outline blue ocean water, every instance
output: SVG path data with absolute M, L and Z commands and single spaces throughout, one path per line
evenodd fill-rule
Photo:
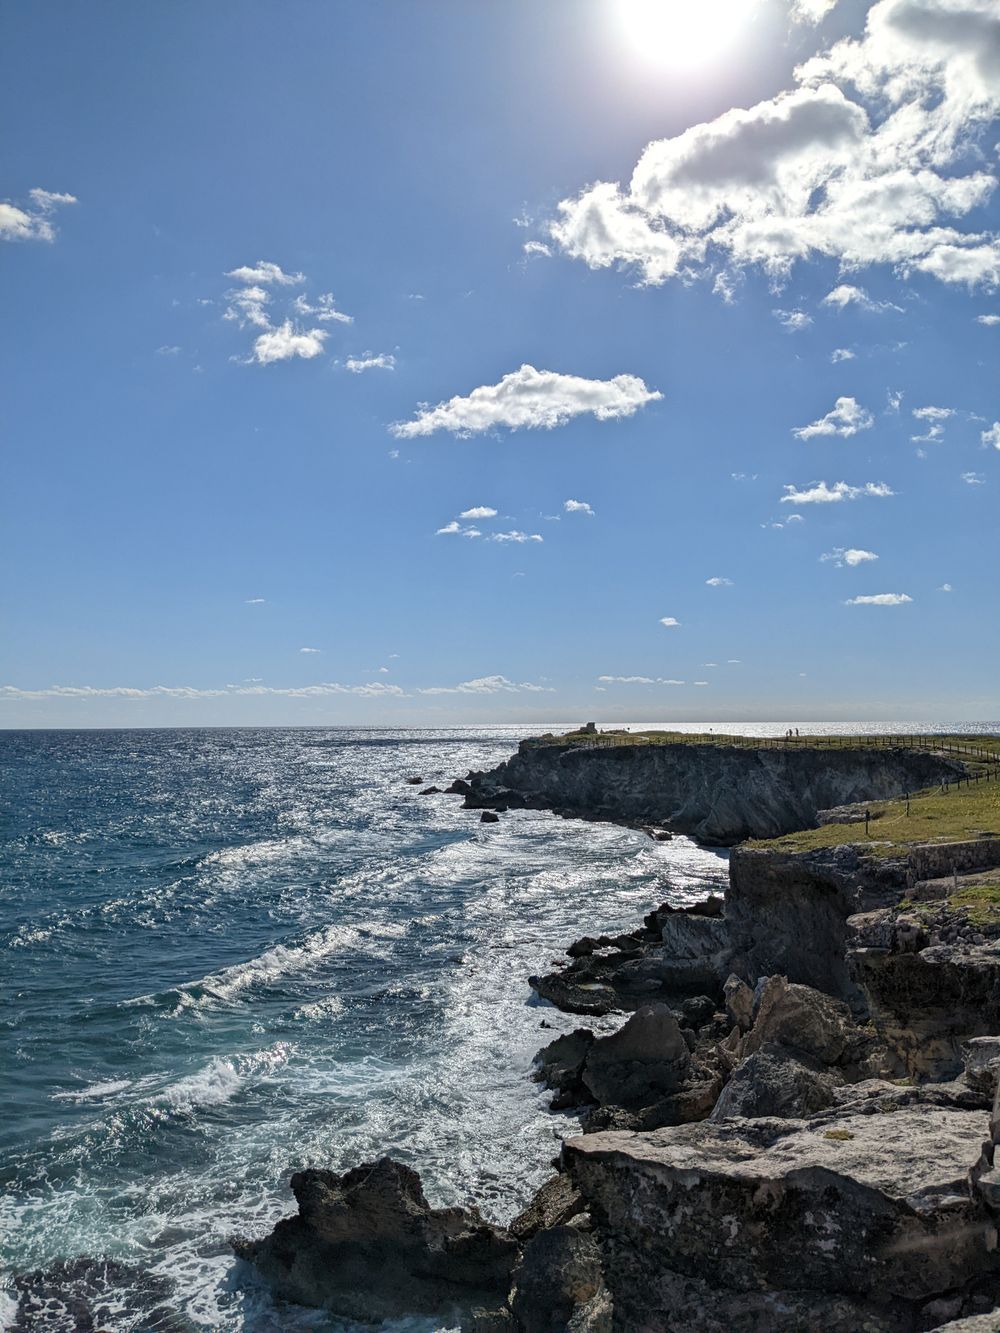
M 261 1233 L 292 1208 L 287 1177 L 305 1164 L 341 1168 L 389 1151 L 419 1168 L 433 1203 L 475 1202 L 494 1220 L 509 1220 L 543 1179 L 572 1118 L 551 1113 L 528 1073 L 536 1049 L 580 1020 L 533 1002 L 526 980 L 582 933 L 630 928 L 658 901 L 688 902 L 726 883 L 726 856 L 680 839 L 661 845 L 632 830 L 517 811 L 485 827 L 452 796 L 421 797 L 407 776 L 438 784 L 506 758 L 523 732 L 513 727 L 445 731 L 255 730 L 0 732 L 0 954 L 4 1000 L 0 1038 L 5 1103 L 0 1128 L 1 1325 L 22 1330 L 344 1329 L 320 1313 L 278 1306 L 227 1244 L 233 1233 Z M 739 731 L 780 734 L 781 724 Z

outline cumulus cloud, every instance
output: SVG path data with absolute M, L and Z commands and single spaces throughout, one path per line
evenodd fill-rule
M 603 684 L 629 684 L 652 685 L 681 686 L 686 683 L 682 680 L 667 678 L 652 678 L 640 675 L 626 676 L 603 675 L 598 677 L 598 681 Z
M 260 260 L 254 265 L 245 265 L 227 272 L 226 276 L 230 277 L 237 281 L 250 284 L 298 285 L 306 279 L 303 273 L 287 274 L 275 263 Z
M 832 562 L 838 567 L 846 566 L 851 567 L 856 567 L 864 563 L 878 560 L 878 555 L 873 552 L 858 548 L 842 548 L 838 547 L 820 557 L 821 562 Z
M 262 365 L 296 358 L 311 359 L 322 354 L 324 343 L 329 334 L 323 329 L 298 330 L 287 319 L 283 324 L 258 336 L 248 360 Z
M 847 600 L 846 605 L 852 605 L 894 606 L 913 602 L 912 598 L 906 594 L 898 593 L 883 593 L 872 595 L 861 595 Z
M 468 538 L 478 538 L 482 536 L 482 532 L 473 526 L 463 525 L 455 520 L 436 530 L 436 535 L 459 535 Z
M 874 425 L 874 418 L 871 412 L 861 407 L 853 397 L 842 396 L 837 398 L 834 408 L 823 417 L 803 427 L 793 429 L 792 434 L 803 441 L 815 437 L 834 435 L 847 438 Z
M 961 473 L 961 478 L 964 483 L 975 486 L 986 484 L 986 480 L 983 474 L 970 471 Z
M 298 315 L 314 317 L 323 322 L 333 321 L 348 324 L 353 323 L 353 317 L 337 309 L 333 293 L 326 292 L 317 297 L 314 305 L 304 294 L 298 294 L 292 303 L 292 308 Z
M 523 252 L 529 256 L 550 257 L 552 252 L 550 247 L 543 242 L 536 240 L 529 240 L 523 244 Z
M 823 299 L 823 304 L 834 306 L 841 310 L 851 305 L 855 305 L 864 310 L 871 312 L 882 312 L 893 310 L 901 313 L 903 308 L 888 301 L 874 301 L 863 288 L 849 284 L 841 284 L 829 292 Z
M 262 697 L 310 698 L 338 695 L 351 695 L 369 697 L 408 697 L 400 686 L 377 682 L 349 686 L 334 682 L 295 687 L 270 687 L 255 681 L 241 685 L 228 685 L 224 688 L 200 688 L 184 686 L 118 687 L 68 686 L 58 685 L 36 690 L 21 689 L 10 685 L 0 686 L 0 699 L 34 699 L 57 698 L 80 700 L 108 698 L 137 699 L 165 698 L 186 700 L 249 696 Z
M 515 682 L 501 675 L 493 675 L 462 682 L 453 686 L 437 686 L 418 689 L 417 693 L 425 695 L 465 694 L 484 695 L 507 693 L 528 692 L 532 693 L 547 692 L 547 687 L 531 682 Z
M 792 0 L 790 15 L 794 22 L 815 25 L 821 22 L 836 6 L 839 0 Z
M 713 576 L 705 580 L 707 586 L 714 587 L 728 587 L 733 586 L 733 581 L 727 577 L 717 576 Z
M 352 373 L 360 373 L 373 369 L 379 369 L 394 370 L 396 362 L 393 355 L 384 353 L 376 355 L 366 351 L 361 357 L 349 357 L 345 362 L 345 368 Z
M 479 520 L 490 519 L 496 517 L 498 512 L 496 509 L 488 506 L 475 506 L 460 513 L 459 518 L 466 520 Z
M 0 240 L 13 241 L 38 240 L 52 242 L 55 238 L 56 232 L 52 219 L 57 208 L 77 203 L 77 199 L 71 194 L 47 191 L 39 187 L 29 191 L 29 203 L 19 206 L 9 201 L 0 201 Z
M 681 623 L 679 620 L 671 616 L 661 617 L 659 623 L 666 627 L 679 627 Z
M 842 481 L 830 485 L 825 481 L 819 481 L 804 489 L 797 489 L 794 485 L 786 484 L 780 502 L 795 505 L 818 503 L 835 503 L 855 500 L 864 496 L 887 497 L 895 494 L 886 484 L 869 482 L 859 486 L 849 485 Z
M 644 283 L 758 266 L 777 280 L 784 279 L 797 261 L 826 256 L 848 270 L 889 264 L 902 276 L 919 271 L 947 283 L 992 285 L 1000 282 L 1000 244 L 993 234 L 961 229 L 959 224 L 989 199 L 997 180 L 968 147 L 997 114 L 1000 101 L 998 59 L 1000 19 L 992 0 L 879 0 L 869 8 L 864 37 L 840 41 L 795 71 L 796 86 L 747 109 L 738 108 L 645 147 L 628 183 L 598 182 L 560 203 L 549 234 L 563 252 L 594 267 L 625 266 L 637 269 Z M 824 0 L 797 0 L 802 12 L 819 12 Z
M 991 424 L 993 425 L 981 432 L 981 442 L 984 447 L 992 447 L 1000 451 L 1000 420 Z
M 429 435 L 441 429 L 462 437 L 503 427 L 513 430 L 528 428 L 552 429 L 581 414 L 591 414 L 600 421 L 632 416 L 645 403 L 661 399 L 661 393 L 649 389 L 639 377 L 623 373 L 609 380 L 591 380 L 577 376 L 537 370 L 526 364 L 502 378 L 498 384 L 479 386 L 467 396 L 456 396 L 433 407 L 423 404 L 412 421 L 394 424 L 390 429 L 397 437 L 406 438 Z
M 940 586 L 938 590 L 945 593 L 949 593 L 953 591 L 953 588 L 951 584 L 946 582 Z
M 313 647 L 302 647 L 298 650 L 302 654 L 317 654 L 321 652 L 320 649 Z
M 808 327 L 813 323 L 812 316 L 800 309 L 787 310 L 779 309 L 773 309 L 772 314 L 788 332 L 798 332 Z
M 580 513 L 589 516 L 595 516 L 595 512 L 588 502 L 580 501 L 573 499 L 567 499 L 564 503 L 563 509 L 567 513 Z
M 849 360 L 854 359 L 856 355 L 854 351 L 848 348 L 836 348 L 831 352 L 830 359 L 831 363 L 835 364 Z
M 1000 315 L 996 314 L 985 314 L 977 316 L 977 322 L 982 325 L 989 327 L 994 327 L 1000 325 Z
M 492 533 L 487 540 L 494 542 L 520 544 L 529 543 L 541 543 L 545 539 L 539 534 L 529 534 L 519 530 L 510 530 L 512 531 Z

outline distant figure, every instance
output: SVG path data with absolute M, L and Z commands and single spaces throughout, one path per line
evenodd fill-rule
M 798 738 L 800 734 L 799 730 L 797 727 L 795 730 L 795 734 L 796 738 Z

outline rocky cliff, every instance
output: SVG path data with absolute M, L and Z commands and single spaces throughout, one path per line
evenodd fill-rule
M 568 816 L 659 825 L 712 844 L 730 845 L 747 838 L 768 838 L 815 825 L 818 811 L 853 803 L 890 799 L 954 777 L 965 770 L 954 761 L 903 748 L 751 748 L 713 744 L 542 745 L 523 741 L 515 756 L 491 771 L 469 775 L 465 803 L 472 808 L 548 807 Z

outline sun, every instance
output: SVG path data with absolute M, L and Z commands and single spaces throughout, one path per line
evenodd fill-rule
M 624 41 L 636 59 L 653 66 L 676 71 L 702 67 L 714 62 L 728 51 L 750 16 L 753 0 L 614 0 L 614 12 Z

